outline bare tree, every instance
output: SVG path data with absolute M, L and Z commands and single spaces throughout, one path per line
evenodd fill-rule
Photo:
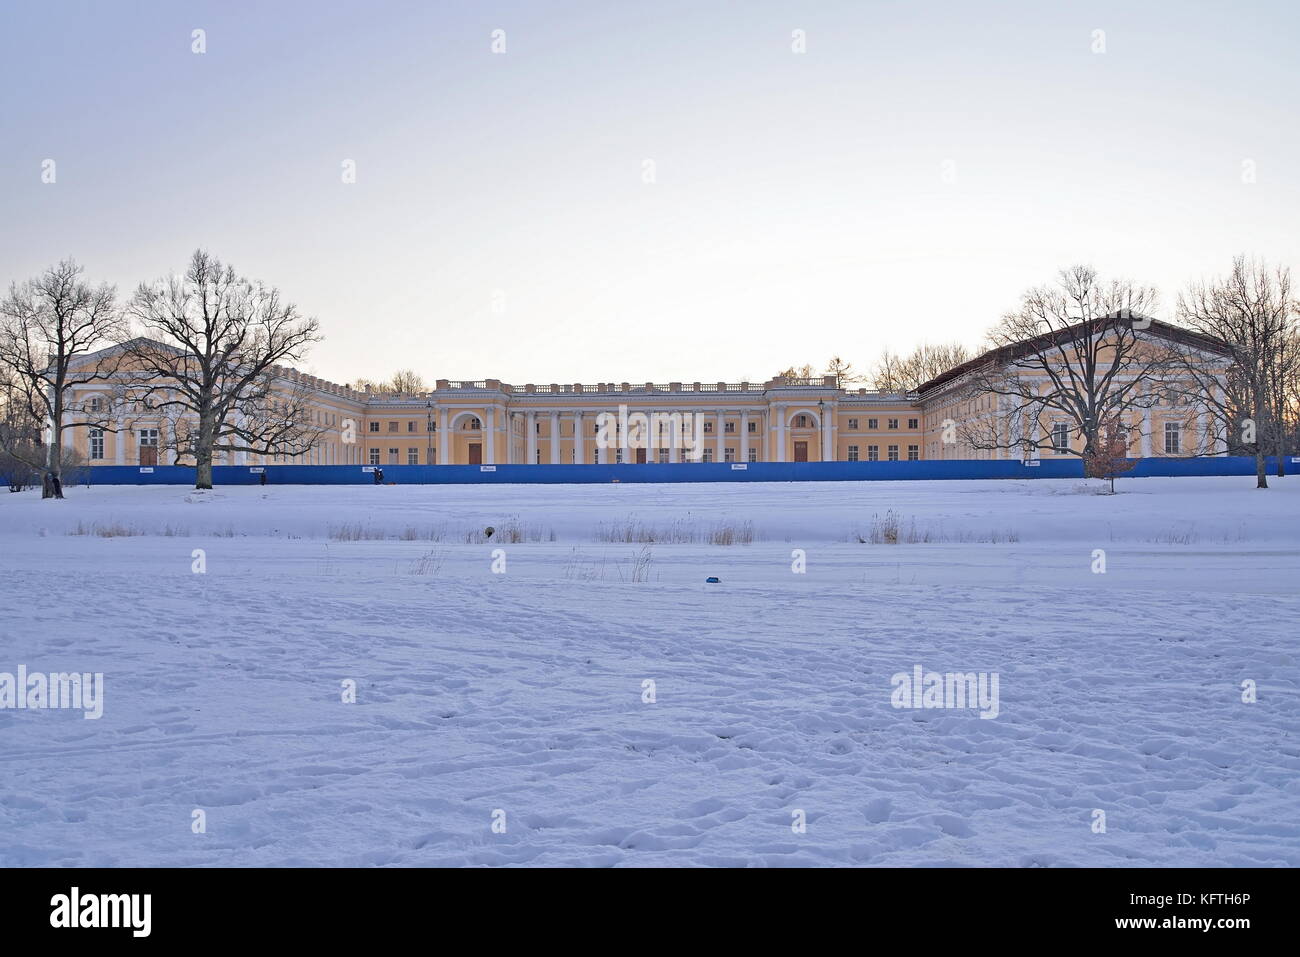
M 971 351 L 961 343 L 952 342 L 934 345 L 922 344 L 904 357 L 886 350 L 879 361 L 872 377 L 874 387 L 884 391 L 906 393 L 917 390 L 920 386 L 943 373 L 973 358 Z
M 307 347 L 320 339 L 317 320 L 302 316 L 295 305 L 284 302 L 278 289 L 247 280 L 204 250 L 195 251 L 184 275 L 139 286 L 127 310 L 140 325 L 141 335 L 127 343 L 124 356 L 138 379 L 130 398 L 146 410 L 155 412 L 170 422 L 170 443 L 180 457 L 192 457 L 196 467 L 196 489 L 211 489 L 214 453 L 244 452 L 261 455 L 300 455 L 314 446 L 322 433 L 313 422 L 308 388 L 280 364 L 302 359 Z
M 842 386 L 866 381 L 867 377 L 856 370 L 852 364 L 838 356 L 834 356 L 828 362 L 824 374 L 830 376 L 836 376 L 838 383 Z
M 11 427 L 0 429 L 0 450 L 38 471 L 43 478 L 43 497 L 63 498 L 64 432 L 74 426 L 68 416 L 79 411 L 82 426 L 91 410 L 73 408 L 72 387 L 111 377 L 112 361 L 88 360 L 90 354 L 103 350 L 120 336 L 122 320 L 114 288 L 105 284 L 93 287 L 82 278 L 83 268 L 69 259 L 48 268 L 39 276 L 20 285 L 14 283 L 0 305 L 0 365 L 6 372 L 4 399 Z M 46 433 L 41 441 L 33 443 L 27 428 L 38 423 Z
M 1096 452 L 1105 422 L 1124 422 L 1132 411 L 1149 409 L 1160 401 L 1169 370 L 1165 351 L 1141 332 L 1156 323 L 1146 316 L 1158 300 L 1154 289 L 1122 281 L 1100 282 L 1092 267 L 1077 266 L 1061 271 L 1056 284 L 1027 290 L 1017 311 L 1008 314 L 989 334 L 989 358 L 973 371 L 968 389 L 973 396 L 996 396 L 997 414 L 975 419 L 963 426 L 964 439 L 973 448 L 1059 451 L 1087 457 Z M 1075 437 L 1082 438 L 1081 449 L 1072 448 Z M 1172 328 L 1160 323 L 1162 335 Z
M 801 366 L 791 366 L 777 372 L 775 377 L 789 379 L 808 379 L 816 376 L 816 372 L 813 366 L 809 364 L 804 364 Z
M 1212 440 L 1255 456 L 1257 488 L 1267 488 L 1267 453 L 1272 447 L 1281 458 L 1286 414 L 1295 384 L 1297 320 L 1295 304 L 1291 298 L 1289 269 L 1272 269 L 1237 256 L 1227 277 L 1193 284 L 1179 296 L 1178 322 L 1188 330 L 1221 343 L 1226 353 L 1227 371 L 1199 350 L 1185 346 L 1172 351 L 1181 393 L 1199 403 L 1213 422 Z
M 396 371 L 387 384 L 391 392 L 404 395 L 411 394 L 422 394 L 429 391 L 426 382 L 420 374 L 411 369 L 403 369 Z

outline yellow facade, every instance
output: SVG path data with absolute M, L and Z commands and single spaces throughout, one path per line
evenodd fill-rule
M 804 379 L 774 378 L 763 383 L 624 383 L 513 385 L 496 380 L 462 381 L 439 379 L 428 394 L 404 395 L 360 391 L 283 368 L 280 372 L 286 390 L 305 391 L 321 438 L 307 453 L 291 457 L 232 453 L 219 455 L 215 464 L 405 465 L 410 464 L 587 464 L 601 462 L 762 462 L 1020 458 L 1016 449 L 977 449 L 963 441 L 963 429 L 973 422 L 992 422 L 996 428 L 1009 427 L 997 396 L 973 394 L 964 376 L 949 378 L 917 393 L 902 394 L 842 387 L 833 376 Z M 124 403 L 122 411 L 109 411 L 110 429 L 72 428 L 74 449 L 91 464 L 173 464 L 167 417 Z M 1186 405 L 1158 405 L 1126 421 L 1133 456 L 1218 454 L 1205 415 Z M 649 427 L 602 442 L 601 415 L 645 416 L 664 431 Z M 108 385 L 78 386 L 72 405 L 111 403 Z M 686 441 L 663 422 L 672 415 L 685 416 L 697 431 Z M 1077 435 L 1068 442 L 1078 452 Z

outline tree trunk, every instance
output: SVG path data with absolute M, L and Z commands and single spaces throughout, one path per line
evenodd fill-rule
M 1267 476 L 1267 464 L 1265 456 L 1262 450 L 1257 448 L 1256 455 L 1257 489 L 1268 489 Z
M 213 457 L 211 447 L 197 449 L 196 456 L 196 489 L 207 490 L 212 489 L 212 464 Z

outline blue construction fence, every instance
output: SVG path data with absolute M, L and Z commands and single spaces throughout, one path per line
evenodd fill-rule
M 868 481 L 967 479 L 1083 478 L 1081 459 L 1041 460 L 1029 464 L 1016 460 L 956 460 L 845 462 L 726 463 L 543 465 L 460 465 L 440 466 L 382 465 L 384 484 L 554 484 L 731 482 Z M 268 465 L 264 466 L 213 466 L 213 485 L 258 485 L 264 476 L 268 485 L 361 485 L 374 483 L 374 467 L 354 465 Z M 1254 475 L 1256 466 L 1254 457 L 1206 457 L 1202 458 L 1147 458 L 1135 460 L 1135 467 L 1121 477 L 1228 476 Z M 96 466 L 78 469 L 76 479 L 90 485 L 194 484 L 195 468 L 187 466 Z M 1300 457 L 1287 456 L 1288 470 L 1300 469 Z M 1269 474 L 1276 472 L 1276 457 L 1268 458 Z

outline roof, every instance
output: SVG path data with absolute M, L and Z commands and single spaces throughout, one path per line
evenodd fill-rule
M 1083 323 L 1049 331 L 1021 342 L 988 350 L 980 355 L 948 370 L 920 385 L 915 391 L 920 394 L 925 394 L 988 364 L 999 362 L 1009 362 L 1023 357 L 1055 339 L 1068 339 Z M 1148 328 L 1140 331 L 1226 355 L 1231 355 L 1228 347 L 1220 341 L 1159 320 L 1151 319 Z M 1118 314 L 1101 318 L 1117 320 L 1121 318 Z

